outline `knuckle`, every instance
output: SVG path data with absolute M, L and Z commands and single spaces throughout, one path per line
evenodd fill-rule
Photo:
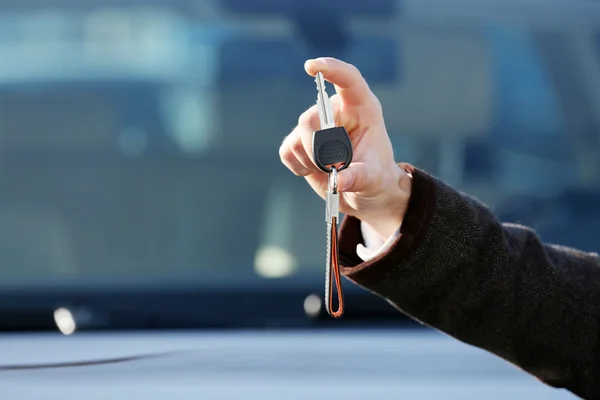
M 292 172 L 294 175 L 299 177 L 304 176 L 306 175 L 306 171 L 301 169 L 292 169 Z
M 293 162 L 297 159 L 294 155 L 289 149 L 284 146 L 283 145 L 280 149 L 279 154 L 281 160 L 284 164 L 289 165 L 293 164 Z
M 383 108 L 381 102 L 377 96 L 373 93 L 371 93 L 371 102 L 374 109 L 375 110 L 381 113 L 383 110 Z
M 311 107 L 300 115 L 298 118 L 298 126 L 302 127 L 303 126 L 308 126 L 312 123 L 313 116 L 315 113 L 314 107 Z
M 294 165 L 297 161 L 295 156 L 292 154 L 288 152 L 289 153 L 286 153 L 281 157 L 282 161 L 288 168 L 292 169 Z
M 298 138 L 292 142 L 290 146 L 293 153 L 298 155 L 304 153 L 305 151 L 302 141 Z
M 302 126 L 307 118 L 306 114 L 307 114 L 308 111 L 306 111 L 301 114 L 300 114 L 298 118 L 297 123 L 300 126 Z
M 297 160 L 296 160 L 292 163 L 292 167 L 290 169 L 294 175 L 299 176 L 305 176 L 310 172 Z
M 286 158 L 289 153 L 289 151 L 285 141 L 284 141 L 280 147 L 279 148 L 279 156 L 282 160 Z
M 282 163 L 296 176 L 306 176 L 311 172 L 302 164 L 301 159 L 304 149 L 301 140 L 291 133 L 279 148 L 279 156 Z
M 376 109 L 379 113 L 382 113 L 383 111 L 383 107 L 380 101 L 376 96 L 374 99 L 374 105 Z

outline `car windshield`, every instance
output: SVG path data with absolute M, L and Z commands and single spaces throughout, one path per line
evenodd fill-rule
M 543 239 L 592 251 L 600 251 L 595 232 L 600 222 L 600 161 L 599 155 L 600 87 L 600 15 L 583 2 L 552 2 L 541 11 L 544 2 L 461 1 L 272 1 L 224 0 L 201 2 L 109 1 L 87 2 L 47 0 L 43 9 L 15 1 L 0 12 L 0 148 L 0 273 L 2 308 L 26 304 L 53 307 L 95 295 L 94 305 L 110 304 L 111 294 L 145 288 L 170 300 L 179 293 L 181 304 L 191 304 L 182 293 L 194 293 L 189 313 L 200 319 L 219 313 L 222 323 L 234 323 L 242 318 L 221 301 L 230 294 L 252 287 L 251 299 L 272 299 L 246 303 L 244 319 L 259 311 L 283 326 L 289 322 L 285 309 L 270 315 L 285 292 L 299 294 L 290 304 L 304 317 L 302 301 L 312 293 L 322 293 L 325 255 L 324 203 L 303 180 L 288 172 L 279 160 L 278 149 L 284 137 L 294 128 L 299 115 L 316 101 L 315 81 L 302 69 L 305 59 L 329 55 L 357 65 L 382 103 L 388 131 L 399 161 L 409 162 L 489 204 L 501 220 L 527 224 L 538 230 Z M 129 310 L 160 303 L 121 297 L 118 307 Z M 221 300 L 199 313 L 197 305 L 212 302 L 212 295 Z M 346 283 L 347 291 L 359 290 Z

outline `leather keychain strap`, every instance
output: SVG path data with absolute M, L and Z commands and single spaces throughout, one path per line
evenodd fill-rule
M 337 170 L 334 166 L 329 175 L 326 199 L 327 244 L 326 274 L 325 285 L 325 306 L 329 315 L 335 318 L 340 318 L 344 312 L 344 300 L 341 281 L 339 263 L 338 234 L 339 202 L 339 194 L 337 191 Z M 338 305 L 337 310 L 333 308 L 333 282 L 335 282 L 338 300 Z

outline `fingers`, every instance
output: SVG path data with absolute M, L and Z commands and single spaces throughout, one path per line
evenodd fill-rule
M 306 176 L 314 172 L 316 167 L 311 157 L 307 151 L 302 138 L 304 136 L 309 132 L 306 127 L 297 126 L 284 140 L 279 150 L 280 159 L 285 166 L 297 176 Z
M 297 176 L 306 176 L 311 173 L 308 168 L 303 165 L 292 151 L 285 144 L 280 147 L 280 158 L 282 163 L 293 173 Z
M 298 124 L 290 134 L 284 140 L 279 150 L 280 159 L 285 166 L 298 176 L 306 176 L 316 172 L 320 172 L 313 159 L 312 142 L 313 132 L 321 128 L 316 104 L 299 116 Z M 334 95 L 331 99 L 334 113 L 338 110 L 340 105 L 339 96 Z
M 306 73 L 314 77 L 318 71 L 322 72 L 325 79 L 336 86 L 336 91 L 342 98 L 344 103 L 358 106 L 372 101 L 373 95 L 367 83 L 357 68 L 353 65 L 334 58 L 319 58 L 306 61 L 305 66 Z
M 318 113 L 318 109 L 316 105 L 314 105 L 307 110 L 302 114 L 300 116 L 298 120 L 298 126 L 303 126 L 309 129 L 311 133 L 310 138 L 312 142 L 312 133 L 315 131 L 320 129 L 320 121 Z M 338 94 L 334 94 L 334 95 L 330 97 L 330 100 L 336 124 L 340 122 L 337 121 L 341 104 L 340 97 Z
M 297 129 L 299 127 L 304 128 L 311 133 L 319 129 L 320 121 L 317 107 L 315 104 L 299 116 Z
M 347 168 L 339 172 L 338 177 L 338 193 L 358 193 L 365 192 L 369 183 L 368 170 L 366 164 L 362 163 L 354 163 Z M 323 173 L 312 173 L 304 177 L 313 190 L 323 198 L 325 198 L 325 194 L 329 185 L 328 180 L 328 175 Z
M 313 160 L 312 153 L 312 135 L 318 124 L 318 116 L 316 106 L 313 106 L 300 116 L 298 124 L 290 134 L 285 139 L 280 148 L 279 153 L 282 163 L 297 176 L 306 176 L 318 170 Z
M 366 164 L 357 162 L 352 164 L 338 174 L 338 192 L 349 192 L 356 193 L 365 192 L 369 183 L 369 179 L 368 175 L 369 171 Z

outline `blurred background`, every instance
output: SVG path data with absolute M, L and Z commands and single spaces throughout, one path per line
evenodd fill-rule
M 278 148 L 303 111 L 316 101 L 315 82 L 302 70 L 305 59 L 329 55 L 357 65 L 380 100 L 398 160 L 410 162 L 486 202 L 503 221 L 530 224 L 547 241 L 599 252 L 600 201 L 600 9 L 595 1 L 472 0 L 102 0 L 0 0 L 0 331 L 57 331 L 56 309 L 66 310 L 72 324 L 62 332 L 119 330 L 302 329 L 309 334 L 329 330 L 344 332 L 367 329 L 426 335 L 430 330 L 414 323 L 377 297 L 345 282 L 347 317 L 332 322 L 322 309 L 325 249 L 324 204 L 301 179 L 292 176 L 279 161 Z M 527 377 L 534 390 L 545 390 Z

